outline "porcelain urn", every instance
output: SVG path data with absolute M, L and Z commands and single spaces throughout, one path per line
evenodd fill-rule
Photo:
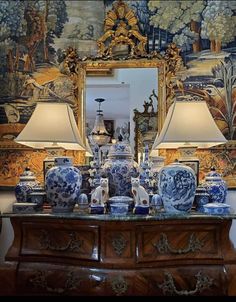
M 209 195 L 210 202 L 212 202 L 225 203 L 227 194 L 227 187 L 226 183 L 222 178 L 220 174 L 216 172 L 215 168 L 212 168 L 210 172 L 206 175 L 204 183 L 202 185 L 206 188 L 207 192 Z
M 19 179 L 19 183 L 16 185 L 15 190 L 15 195 L 17 202 L 21 203 L 30 202 L 30 193 L 32 193 L 35 187 L 38 186 L 38 183 L 34 174 L 29 168 L 26 168 L 24 172 L 20 175 Z
M 52 208 L 52 212 L 62 213 L 71 212 L 73 211 L 75 205 L 78 200 L 80 193 L 80 189 L 82 182 L 82 176 L 80 170 L 72 165 L 72 159 L 68 157 L 59 157 L 55 159 L 55 166 L 49 169 L 46 174 L 45 183 L 45 188 L 48 201 Z
M 196 188 L 196 177 L 193 169 L 187 166 L 177 162 L 171 164 L 163 167 L 159 172 L 159 176 L 158 185 L 159 193 L 161 197 L 165 211 L 171 213 L 178 213 L 189 212 L 191 209 L 193 204 Z
M 108 155 L 108 159 L 105 163 L 103 167 L 103 172 L 108 176 L 109 180 L 109 192 L 110 196 L 131 196 L 131 176 L 135 176 L 138 171 L 138 165 L 133 159 L 133 155 L 131 151 L 130 144 L 120 141 L 111 146 Z

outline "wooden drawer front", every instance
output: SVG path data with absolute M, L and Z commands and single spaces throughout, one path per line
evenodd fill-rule
M 149 262 L 166 260 L 187 259 L 217 259 L 222 258 L 220 248 L 218 245 L 220 241 L 219 236 L 219 230 L 217 226 L 205 226 L 202 228 L 199 226 L 186 225 L 164 226 L 161 225 L 157 227 L 137 227 L 137 245 L 138 249 L 137 260 L 139 262 Z
M 129 230 L 115 231 L 111 230 L 112 231 L 106 231 L 103 233 L 101 247 L 102 247 L 101 260 L 103 262 L 110 263 L 108 262 L 114 263 L 114 261 L 117 263 L 124 263 L 131 262 L 129 261 L 134 262 L 134 257 L 135 253 L 134 249 L 135 245 L 134 238 L 134 232 L 133 232 Z
M 33 295 L 65 295 L 120 296 L 124 295 L 165 296 L 174 295 L 179 296 L 206 295 L 214 295 L 219 296 L 227 294 L 227 283 L 224 271 L 223 266 L 190 266 L 175 268 L 163 268 L 151 269 L 129 270 L 112 270 L 85 268 L 71 266 L 53 265 L 42 263 L 26 263 L 20 264 L 17 276 L 17 293 Z
M 20 264 L 17 276 L 17 291 L 19 294 L 38 295 L 90 295 L 92 294 L 97 295 L 102 289 L 103 285 L 100 279 L 94 279 L 92 274 L 89 269 L 85 269 L 74 266 L 70 266 L 56 265 L 41 263 L 23 263 L 25 264 Z M 99 289 L 97 290 L 98 285 L 99 283 Z
M 167 268 L 158 269 L 158 273 L 152 271 L 150 272 L 145 272 L 141 274 L 144 280 L 148 281 L 148 291 L 151 295 L 166 296 L 193 296 L 197 295 L 210 296 L 221 296 L 227 294 L 227 277 L 223 266 L 182 266 L 184 267 L 171 268 L 165 267 Z
M 98 244 L 99 240 L 99 227 L 91 225 L 87 226 L 81 226 L 79 225 L 71 227 L 68 224 L 66 225 L 61 224 L 60 226 L 52 223 L 42 224 L 24 223 L 22 224 L 23 232 L 23 240 L 21 252 L 21 255 L 53 256 L 75 258 L 79 259 L 94 260 L 99 260 L 99 248 Z

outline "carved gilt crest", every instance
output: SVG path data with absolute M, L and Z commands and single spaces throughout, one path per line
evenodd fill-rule
M 128 7 L 128 5 L 121 0 L 119 0 L 113 4 L 112 10 L 108 11 L 104 23 L 104 35 L 97 40 L 98 49 L 98 53 L 100 57 L 105 57 L 109 56 L 112 57 L 118 54 L 123 54 L 127 55 L 127 53 L 132 57 L 144 56 L 147 54 L 145 49 L 147 42 L 147 38 L 140 33 L 138 25 L 138 20 L 133 11 L 133 10 Z

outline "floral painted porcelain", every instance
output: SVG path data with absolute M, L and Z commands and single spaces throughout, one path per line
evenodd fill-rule
M 214 168 L 212 168 L 210 172 L 206 175 L 204 184 L 203 185 L 206 189 L 210 197 L 210 202 L 215 202 L 224 203 L 226 199 L 227 193 L 227 187 L 226 183 L 222 178 L 219 173 L 216 172 Z
M 133 160 L 133 156 L 132 154 L 130 145 L 122 142 L 118 142 L 110 147 L 108 158 L 103 167 L 103 172 L 108 176 L 109 180 L 109 192 L 110 196 L 131 196 L 131 177 L 137 173 L 138 169 L 138 164 Z
M 213 203 L 209 203 L 205 205 L 203 205 L 204 210 L 204 214 L 205 213 L 213 215 L 225 215 L 230 213 L 230 205 L 223 203 L 219 203 L 215 202 Z
M 163 167 L 159 172 L 159 176 L 158 185 L 159 193 L 161 197 L 165 211 L 171 213 L 181 213 L 190 211 L 192 207 L 194 199 L 196 188 L 196 179 L 194 171 L 189 167 L 180 163 L 176 162 L 169 165 Z
M 153 210 L 154 208 L 154 212 L 162 209 L 163 207 L 163 202 L 161 196 L 158 194 L 154 194 L 151 199 L 150 205 Z
M 110 210 L 112 215 L 126 215 L 128 212 L 128 204 L 124 203 L 114 203 L 110 204 Z
M 19 183 L 16 185 L 15 190 L 15 195 L 17 202 L 22 203 L 30 202 L 30 193 L 32 193 L 34 188 L 39 185 L 38 184 L 38 183 L 34 174 L 29 168 L 26 168 L 22 175 L 20 175 L 19 179 L 20 179 Z
M 72 212 L 77 201 L 79 197 L 81 184 L 82 184 L 82 178 L 81 173 L 78 168 L 72 166 L 72 162 L 71 158 L 65 157 L 59 157 L 55 159 L 55 166 L 48 170 L 45 180 L 45 188 L 47 196 L 47 199 L 52 208 L 52 211 L 59 213 Z
M 109 199 L 107 203 L 108 205 L 108 209 L 110 212 L 110 205 L 113 204 L 118 204 L 116 203 L 122 204 L 120 203 L 127 204 L 128 206 L 128 211 L 130 212 L 132 211 L 134 206 L 134 202 L 133 198 L 126 196 L 114 196 L 110 198 Z

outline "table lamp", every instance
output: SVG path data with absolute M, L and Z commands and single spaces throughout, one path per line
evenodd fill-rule
M 79 197 L 82 180 L 82 176 L 80 170 L 72 165 L 72 159 L 68 157 L 59 155 L 62 149 L 73 150 L 86 150 L 78 131 L 73 112 L 69 105 L 67 103 L 45 102 L 38 102 L 31 117 L 25 127 L 15 140 L 18 143 L 38 149 L 45 149 L 50 152 L 50 156 L 44 162 L 44 170 L 45 188 L 47 199 L 52 208 L 52 211 L 61 213 L 72 212 L 75 205 Z M 52 167 L 45 167 L 49 160 L 53 161 Z
M 49 168 L 53 165 L 54 158 L 61 155 L 63 149 L 72 150 L 85 150 L 86 148 L 83 143 L 76 124 L 73 112 L 69 105 L 67 103 L 47 102 L 38 102 L 32 115 L 27 124 L 15 140 L 18 143 L 37 149 L 46 149 L 48 155 L 44 162 L 44 176 Z
M 190 210 L 193 201 L 198 180 L 199 161 L 194 154 L 196 148 L 208 148 L 225 143 L 228 142 L 227 141 L 217 126 L 211 114 L 205 101 L 175 101 L 170 107 L 162 129 L 160 133 L 156 138 L 153 145 L 152 150 L 161 149 L 179 149 L 181 158 L 178 160 L 194 169 L 178 164 L 174 164 L 163 167 L 160 171 L 158 185 L 159 191 L 163 199 L 164 207 L 167 211 L 173 212 L 188 211 Z
M 217 126 L 211 114 L 205 101 L 175 101 L 170 107 L 162 129 L 159 135 L 157 135 L 151 150 L 177 148 L 180 152 L 181 157 L 186 158 L 194 157 L 195 148 L 208 148 L 225 143 L 228 142 L 227 141 Z

